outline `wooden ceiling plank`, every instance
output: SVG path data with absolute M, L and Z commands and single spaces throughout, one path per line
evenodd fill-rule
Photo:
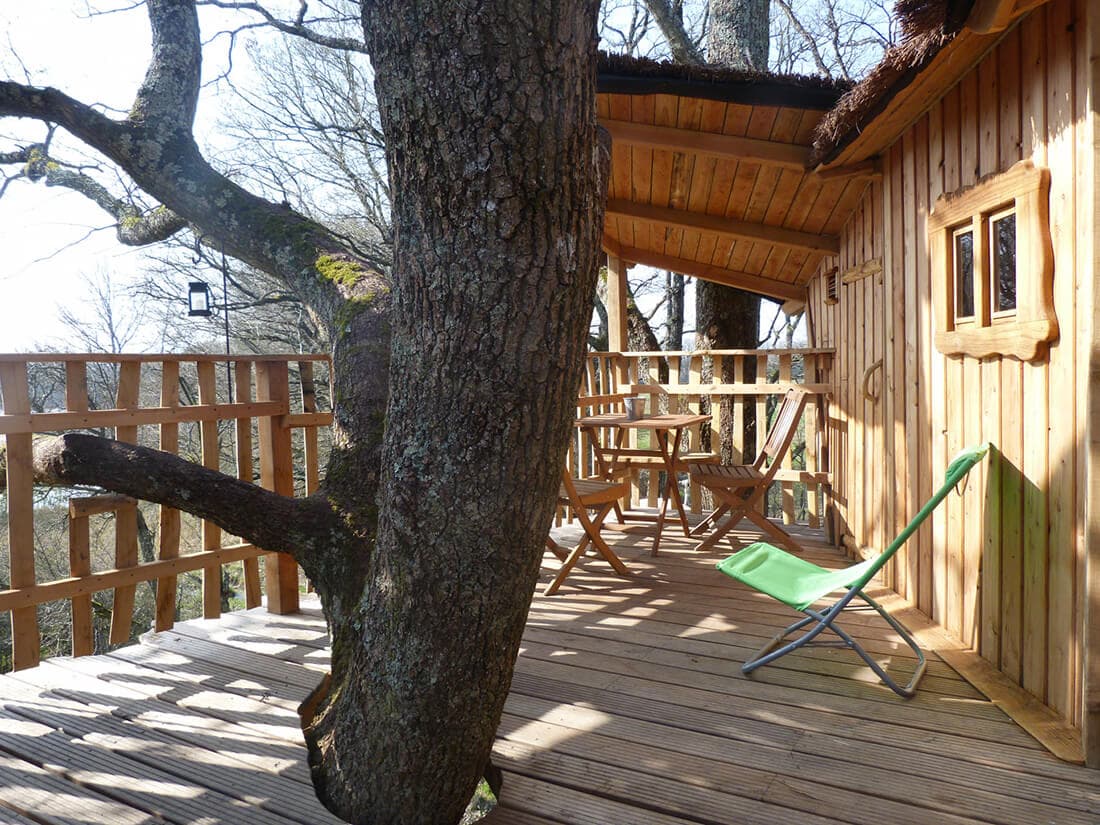
M 607 202 L 607 215 L 617 217 L 626 217 L 647 223 L 713 232 L 738 239 L 775 244 L 835 254 L 839 251 L 838 237 L 810 233 L 773 226 L 730 219 L 714 215 L 694 213 L 617 199 Z
M 770 140 L 697 131 L 693 130 L 601 118 L 601 124 L 611 133 L 613 141 L 647 148 L 679 151 L 723 159 L 748 160 L 764 164 L 801 170 L 805 170 L 809 152 L 809 145 L 779 142 Z
M 789 283 L 772 281 L 749 273 L 735 271 L 657 253 L 647 250 L 624 247 L 605 237 L 604 247 L 628 261 L 685 274 L 747 290 L 759 294 L 784 300 L 805 298 L 805 287 Z

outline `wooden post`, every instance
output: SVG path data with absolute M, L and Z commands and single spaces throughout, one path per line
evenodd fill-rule
M 115 554 L 116 568 L 132 567 L 138 563 L 137 512 L 136 505 L 120 508 L 115 515 Z M 127 585 L 115 588 L 110 631 L 110 644 L 115 645 L 127 642 L 131 634 L 136 585 Z M 123 362 L 120 367 L 116 404 L 118 409 L 136 409 L 139 401 L 141 361 Z M 131 443 L 137 443 L 137 426 L 116 426 L 116 440 Z
M 221 565 L 215 564 L 202 568 L 203 617 L 207 619 L 219 618 L 221 614 Z M 220 471 L 220 444 L 218 434 L 218 422 L 214 420 L 205 420 L 200 423 L 201 448 L 203 467 Z M 213 405 L 217 404 L 216 393 L 216 380 L 215 363 L 207 361 L 199 361 L 197 367 L 200 405 Z M 202 520 L 203 550 L 215 550 L 221 546 L 221 529 L 210 520 Z
M 258 421 L 258 428 L 262 486 L 285 496 L 294 496 L 291 438 L 291 431 L 280 426 L 275 416 L 261 416 Z M 265 580 L 269 611 L 278 614 L 298 612 L 298 570 L 296 562 L 290 555 L 278 553 L 265 556 Z M 289 414 L 289 375 L 287 362 L 263 361 L 256 364 L 256 389 L 258 401 L 278 401 L 284 404 L 283 414 Z
M 237 477 L 252 484 L 254 479 L 253 474 L 252 441 L 252 420 L 249 416 L 235 420 L 237 459 Z M 245 585 L 245 596 L 246 608 L 251 609 L 261 605 L 261 591 L 259 571 L 259 558 L 252 557 L 243 561 Z M 235 367 L 236 402 L 241 403 L 248 403 L 252 396 L 252 384 L 251 363 L 247 361 L 237 361 Z
M 305 468 L 305 493 L 308 497 L 319 488 L 319 452 L 318 435 L 316 426 L 306 426 L 303 430 Z M 299 373 L 302 396 L 303 413 L 313 413 L 317 410 L 313 363 L 309 361 L 300 361 L 299 366 Z
M 91 594 L 82 594 L 71 598 L 72 656 L 91 655 L 94 651 L 94 636 Z M 73 578 L 90 574 L 90 531 L 87 517 L 73 517 L 70 511 L 69 533 L 70 574 Z M 74 413 L 88 410 L 88 399 L 86 377 L 86 362 L 73 361 L 65 363 L 66 377 L 66 408 Z
M 609 254 L 607 259 L 608 263 L 606 306 L 608 317 L 608 350 L 612 352 L 626 352 L 629 348 L 627 330 L 627 264 L 619 257 Z M 625 375 L 620 383 L 626 383 Z
M 8 534 L 10 553 L 10 587 L 15 588 L 32 587 L 36 584 L 34 552 L 33 503 L 32 435 L 28 433 L 6 435 L 7 467 Z M 40 643 L 36 607 L 15 609 L 11 613 L 13 655 L 13 669 L 18 670 L 37 666 L 40 658 Z M 25 362 L 2 362 L 0 366 L 0 391 L 3 395 L 5 415 L 30 414 L 30 405 Z
M 782 519 L 785 524 L 793 524 L 795 520 L 794 505 L 794 482 L 782 482 L 780 486 L 782 501 Z M 793 357 L 789 352 L 779 355 L 779 371 L 778 378 L 781 383 L 792 383 L 792 367 Z M 781 464 L 783 468 L 788 470 L 793 468 L 792 455 L 793 449 L 788 449 L 784 454 Z
M 165 506 L 159 506 L 159 536 L 158 559 L 164 560 L 177 558 L 179 554 L 181 531 L 181 515 L 179 511 Z M 177 576 L 171 575 L 158 578 L 156 588 L 156 607 L 154 627 L 157 632 L 170 629 L 174 625 L 177 590 Z M 161 403 L 163 407 L 175 408 L 179 407 L 179 362 L 171 361 L 163 363 L 162 372 Z M 159 450 L 173 454 L 178 453 L 179 427 L 178 423 L 167 423 L 159 425 Z
M 72 596 L 70 601 L 71 613 L 72 657 L 91 655 L 94 651 L 94 637 L 91 594 L 85 593 Z M 83 515 L 74 517 L 70 511 L 69 533 L 70 576 L 77 579 L 91 574 L 90 553 L 90 530 L 88 517 Z

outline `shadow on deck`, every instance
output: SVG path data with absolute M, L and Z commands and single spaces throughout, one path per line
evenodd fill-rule
M 627 580 L 613 575 L 605 562 L 589 557 L 554 597 L 535 597 L 494 757 L 506 773 L 502 803 L 486 823 L 591 823 L 595 825 L 694 823 L 1094 823 L 1100 820 L 1100 773 L 1059 762 L 933 655 L 917 698 L 903 701 L 880 685 L 850 652 L 820 648 L 789 656 L 745 679 L 739 663 L 790 619 L 782 607 L 750 593 L 712 570 L 721 553 L 696 556 L 674 527 L 667 530 L 660 558 L 649 556 L 650 531 L 635 527 L 609 537 L 634 574 Z M 336 822 L 314 799 L 295 711 L 327 665 L 324 623 L 314 603 L 298 616 L 274 616 L 258 610 L 188 623 L 110 655 L 55 661 L 0 679 L 0 823 L 235 823 L 319 825 Z M 907 650 L 868 616 L 855 616 L 848 629 L 903 676 L 913 666 Z M 825 565 L 842 563 L 837 555 L 803 531 L 808 557 Z M 548 558 L 543 583 L 555 562 Z

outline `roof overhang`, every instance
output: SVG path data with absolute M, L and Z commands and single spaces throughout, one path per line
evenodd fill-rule
M 661 65 L 647 63 L 645 77 L 627 77 L 621 68 L 600 73 L 598 84 L 598 114 L 613 141 L 604 241 L 606 251 L 628 263 L 645 264 L 744 289 L 780 301 L 802 298 L 822 259 L 839 251 L 839 231 L 859 202 L 868 181 L 879 173 L 873 164 L 821 174 L 807 168 L 811 136 L 819 120 L 840 96 L 843 88 L 822 86 L 823 80 L 760 75 L 701 78 L 660 75 Z

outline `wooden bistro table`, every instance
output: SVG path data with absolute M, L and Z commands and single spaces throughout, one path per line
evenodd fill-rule
M 624 413 L 604 413 L 577 418 L 576 426 L 588 434 L 595 456 L 599 474 L 608 480 L 632 466 L 651 469 L 662 469 L 667 475 L 660 506 L 656 515 L 632 513 L 622 515 L 623 519 L 656 521 L 657 527 L 652 552 L 657 555 L 670 498 L 674 502 L 685 537 L 691 534 L 675 474 L 682 469 L 678 463 L 681 443 L 684 430 L 710 420 L 710 416 L 697 414 L 658 414 L 631 419 Z M 657 449 L 643 449 L 622 446 L 629 430 L 648 430 L 654 433 Z M 605 445 L 600 437 L 600 430 L 615 431 L 611 445 Z M 659 459 L 659 466 L 653 465 L 653 459 Z M 655 485 L 651 479 L 651 491 Z

